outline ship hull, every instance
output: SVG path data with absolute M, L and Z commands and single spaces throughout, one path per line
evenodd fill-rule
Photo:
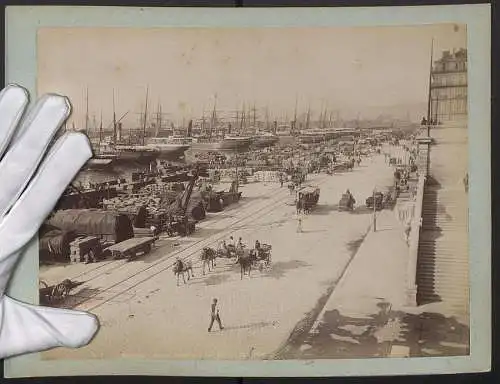
M 166 144 L 168 145 L 152 145 L 150 146 L 158 151 L 158 158 L 163 159 L 172 159 L 179 158 L 184 155 L 184 153 L 192 146 L 190 145 L 170 145 Z
M 325 140 L 325 137 L 322 135 L 301 135 L 300 138 L 300 142 L 305 144 L 312 143 L 319 143 Z
M 107 168 L 111 166 L 114 160 L 115 159 L 109 158 L 91 158 L 85 165 L 87 169 L 103 169 Z
M 216 142 L 196 142 L 191 144 L 191 149 L 197 151 L 224 151 L 239 150 L 237 151 L 247 150 L 250 146 L 252 142 L 251 138 L 226 138 Z
M 220 149 L 220 143 L 218 142 L 196 142 L 198 143 L 193 143 L 191 146 L 191 150 L 198 151 L 216 151 Z
M 277 137 L 268 137 L 256 136 L 252 142 L 252 146 L 259 148 L 262 148 L 272 146 L 276 144 L 279 140 L 279 138 Z
M 219 147 L 220 150 L 244 150 L 249 148 L 252 142 L 251 138 L 225 138 L 220 142 Z
M 112 153 L 113 157 L 113 164 L 137 163 L 141 163 L 148 164 L 156 160 L 159 155 L 158 151 L 152 152 L 154 151 L 120 151 L 120 150 Z

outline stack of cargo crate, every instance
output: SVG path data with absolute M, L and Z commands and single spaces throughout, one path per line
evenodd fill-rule
M 96 261 L 99 257 L 101 253 L 101 246 L 98 237 L 94 236 L 89 236 L 85 237 L 81 237 L 76 239 L 70 243 L 70 259 L 71 263 L 87 262 L 91 262 Z

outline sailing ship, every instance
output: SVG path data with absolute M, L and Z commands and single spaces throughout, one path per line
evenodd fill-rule
M 155 136 L 147 138 L 146 143 L 146 147 L 159 151 L 159 158 L 173 160 L 181 158 L 187 150 L 191 147 L 192 141 L 191 135 L 192 127 L 192 121 L 190 121 L 187 130 L 186 135 L 176 135 L 172 122 L 172 136 L 160 136 L 160 132 L 162 129 L 162 119 L 161 104 L 158 105 L 157 121 L 154 127 L 156 128 Z
M 178 158 L 182 157 L 187 150 L 191 147 L 192 143 L 192 139 L 187 137 L 179 136 L 171 136 L 169 137 L 153 137 L 147 139 L 147 147 L 152 149 L 156 149 L 159 153 L 159 158 L 166 159 Z
M 109 141 L 103 141 L 102 134 L 102 116 L 99 137 L 99 142 L 95 145 L 94 150 L 96 153 L 93 158 L 92 166 L 102 166 L 120 164 L 136 163 L 143 164 L 149 164 L 158 158 L 160 151 L 156 148 L 151 148 L 145 144 L 145 133 L 147 121 L 148 93 L 148 88 L 146 94 L 146 99 L 142 137 L 142 145 L 131 142 L 131 134 L 129 134 L 129 143 L 123 137 L 122 120 L 129 112 L 125 113 L 120 119 L 116 120 L 114 89 L 113 91 L 113 138 Z
M 212 112 L 208 129 L 205 125 L 205 119 L 203 118 L 202 134 L 192 138 L 192 149 L 206 151 L 239 151 L 239 152 L 248 150 L 253 141 L 253 137 L 248 135 L 242 134 L 246 129 L 246 121 L 245 114 L 243 111 L 240 120 L 237 114 L 235 126 L 240 125 L 239 132 L 232 132 L 233 125 L 230 123 L 224 122 L 217 116 L 216 101 L 216 96 L 215 98 L 214 107 Z

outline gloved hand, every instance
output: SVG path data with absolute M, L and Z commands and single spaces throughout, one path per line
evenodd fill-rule
M 45 95 L 40 99 L 22 122 L 20 122 L 28 103 L 28 94 L 23 88 L 10 84 L 0 94 L 0 359 L 20 354 L 43 351 L 57 346 L 78 347 L 85 345 L 91 340 L 98 328 L 98 322 L 96 317 L 88 313 L 30 305 L 13 299 L 5 295 L 6 287 L 24 247 L 34 236 L 43 222 L 52 210 L 63 192 L 79 170 L 92 155 L 88 140 L 84 135 L 77 133 L 69 133 L 64 135 L 51 145 L 56 132 L 69 115 L 71 107 L 67 98 L 52 94 Z

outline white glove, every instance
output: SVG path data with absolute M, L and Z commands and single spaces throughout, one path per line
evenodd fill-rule
M 57 131 L 69 115 L 71 107 L 67 98 L 52 94 L 43 96 L 35 105 L 24 120 L 20 122 L 28 103 L 28 93 L 19 86 L 9 85 L 0 94 L 0 358 L 41 351 L 60 346 L 75 348 L 88 344 L 98 329 L 98 322 L 95 316 L 82 312 L 29 305 L 15 300 L 5 295 L 5 291 L 15 266 L 25 246 L 34 236 L 43 222 L 52 210 L 63 192 L 79 170 L 92 155 L 88 140 L 84 135 L 77 133 L 66 134 L 59 139 L 49 148 Z

